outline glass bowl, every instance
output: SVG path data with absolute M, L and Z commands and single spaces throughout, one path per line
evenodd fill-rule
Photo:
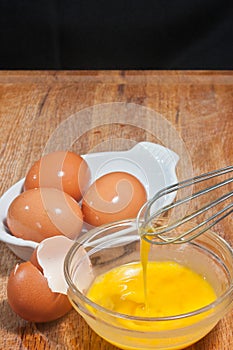
M 212 285 L 217 296 L 216 300 L 204 307 L 189 313 L 164 317 L 136 317 L 118 313 L 107 309 L 91 301 L 86 295 L 89 288 L 96 277 L 120 265 L 140 261 L 140 238 L 135 220 L 126 220 L 95 228 L 87 233 L 81 241 L 74 243 L 66 257 L 64 265 L 65 278 L 68 284 L 68 296 L 76 311 L 83 316 L 89 326 L 100 336 L 109 342 L 122 349 L 138 349 L 142 350 L 157 349 L 163 350 L 185 348 L 196 342 L 207 334 L 230 309 L 233 303 L 233 251 L 227 242 L 212 231 L 208 231 L 191 242 L 180 244 L 152 245 L 149 255 L 149 261 L 164 261 L 171 260 L 188 267 L 200 274 Z

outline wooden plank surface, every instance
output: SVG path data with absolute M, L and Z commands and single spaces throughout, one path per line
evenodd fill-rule
M 161 115 L 167 128 L 162 134 L 163 138 L 158 134 L 152 119 L 145 114 L 141 127 L 142 118 L 132 122 L 119 116 L 119 123 L 110 115 L 106 116 L 96 115 L 93 109 L 85 129 L 83 125 L 88 121 L 80 117 L 77 127 L 84 131 L 76 139 L 68 140 L 69 148 L 82 154 L 93 151 L 113 149 L 124 149 L 137 142 L 146 140 L 176 147 L 178 139 L 185 143 L 185 157 L 189 157 L 190 164 L 195 175 L 224 166 L 233 164 L 233 77 L 232 72 L 222 72 L 140 71 L 134 72 L 118 71 L 46 72 L 6 71 L 0 73 L 0 126 L 1 130 L 0 147 L 0 195 L 25 175 L 32 163 L 40 157 L 51 139 L 64 122 L 84 109 L 99 104 L 118 102 L 132 103 L 147 107 Z M 13 313 L 7 303 L 6 288 L 8 276 L 15 264 L 20 261 L 4 244 L 0 242 L 0 349 L 28 349 L 32 350 L 46 349 L 113 350 L 117 348 L 100 339 L 74 310 L 57 321 L 45 324 L 35 324 L 24 321 Z M 215 328 L 208 336 L 187 349 L 192 350 L 228 350 L 233 348 L 233 316 L 231 311 Z M 232 217 L 229 217 L 216 226 L 215 230 L 233 245 Z M 181 176 L 191 169 L 179 169 Z M 59 140 L 60 145 L 64 142 L 64 138 Z M 138 120 L 140 127 L 136 126 Z

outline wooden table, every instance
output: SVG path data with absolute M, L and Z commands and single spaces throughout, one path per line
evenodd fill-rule
M 0 125 L 1 129 L 0 148 L 0 195 L 16 182 L 23 177 L 33 162 L 40 157 L 51 136 L 59 126 L 71 116 L 85 108 L 101 103 L 122 102 L 132 103 L 147 107 L 163 116 L 170 127 L 185 144 L 187 153 L 190 157 L 193 173 L 197 174 L 233 163 L 233 98 L 233 72 L 147 71 L 129 72 L 125 71 L 39 72 L 0 72 Z M 74 311 L 57 321 L 45 324 L 34 324 L 23 321 L 12 312 L 7 303 L 6 290 L 8 276 L 11 270 L 19 260 L 4 244 L 0 242 L 0 308 L 0 349 L 37 349 L 46 349 L 113 350 L 117 348 L 99 338 Z M 108 116 L 108 123 L 102 123 L 101 115 L 96 125 L 95 109 L 93 109 L 93 121 L 89 120 L 88 130 L 76 140 L 70 140 L 70 148 L 82 153 L 109 148 L 123 149 L 131 143 L 145 140 L 155 142 L 157 137 L 162 144 L 164 142 L 157 136 L 150 119 L 145 116 L 143 121 L 146 128 L 139 128 L 119 118 L 120 122 L 112 124 L 111 115 Z M 233 348 L 233 317 L 231 312 L 220 322 L 210 334 L 196 344 L 187 349 L 191 350 L 229 350 Z M 232 218 L 229 217 L 216 226 L 215 230 L 233 245 Z M 85 121 L 80 118 L 80 129 Z

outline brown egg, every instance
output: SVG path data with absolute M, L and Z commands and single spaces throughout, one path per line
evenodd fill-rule
M 56 188 L 67 193 L 71 196 L 78 201 L 81 199 L 89 184 L 90 180 L 90 171 L 88 165 L 84 159 L 80 156 L 72 152 L 67 151 L 57 151 L 44 156 L 33 165 L 28 172 L 26 176 L 24 186 L 24 190 L 42 187 L 47 187 Z
M 65 235 L 71 239 L 75 239 L 81 231 L 83 222 L 82 213 L 79 204 L 70 196 L 66 193 L 53 188 L 41 188 L 37 189 L 33 189 L 22 193 L 12 201 L 9 207 L 7 215 L 7 224 L 12 234 L 23 239 L 39 242 L 48 237 L 59 235 Z
M 103 176 L 96 180 L 89 188 L 83 198 L 82 209 L 84 217 L 84 221 L 89 224 L 95 226 L 123 219 L 135 218 L 142 205 L 146 202 L 147 198 L 146 191 L 144 187 L 137 178 L 130 174 L 123 172 L 114 172 Z
M 16 266 L 12 271 L 8 279 L 7 292 L 8 302 L 13 311 L 25 320 L 33 322 L 46 322 L 54 320 L 64 315 L 73 308 L 72 307 L 66 295 L 52 292 L 49 287 L 46 279 L 43 275 L 32 263 L 28 261 Z

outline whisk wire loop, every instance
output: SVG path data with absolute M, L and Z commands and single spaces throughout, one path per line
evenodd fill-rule
M 141 211 L 138 216 L 138 222 L 141 234 L 144 239 L 154 244 L 182 243 L 190 241 L 214 226 L 218 222 L 229 215 L 233 212 L 233 202 L 232 202 L 190 229 L 186 229 L 181 233 L 174 235 L 168 235 L 178 228 L 218 205 L 230 199 L 233 195 L 233 191 L 228 192 L 216 199 L 193 212 L 176 221 L 169 224 L 161 224 L 160 215 L 166 214 L 169 210 L 173 209 L 190 201 L 233 182 L 233 177 L 232 177 L 184 197 L 164 206 L 151 215 L 151 209 L 154 203 L 161 198 L 186 187 L 208 180 L 221 175 L 227 174 L 233 171 L 233 166 L 229 166 L 224 168 L 209 172 L 175 184 L 165 188 L 158 192 L 146 205 Z M 143 223 L 139 223 L 139 219 L 142 214 L 144 211 Z

